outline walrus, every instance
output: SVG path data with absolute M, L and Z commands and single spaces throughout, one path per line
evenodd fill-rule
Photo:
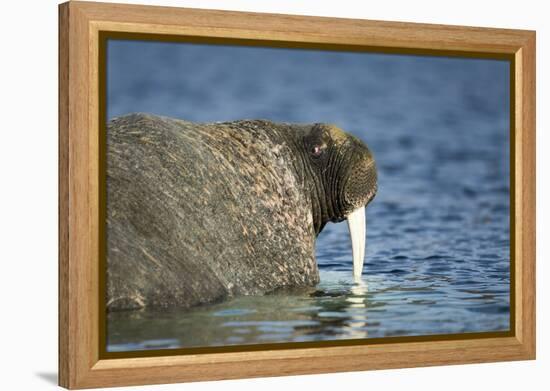
M 199 123 L 159 116 L 137 113 L 114 118 L 108 123 L 106 141 L 107 280 L 106 301 L 108 311 L 127 310 L 145 308 L 188 307 L 215 302 L 235 296 L 265 294 L 279 289 L 314 286 L 320 281 L 315 256 L 315 239 L 327 223 L 348 220 L 352 243 L 353 273 L 357 278 L 362 274 L 366 235 L 365 208 L 377 193 L 377 169 L 372 153 L 363 142 L 334 125 L 277 123 L 265 120 L 242 120 L 230 122 Z

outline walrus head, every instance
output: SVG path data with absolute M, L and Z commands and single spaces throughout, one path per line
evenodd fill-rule
M 353 273 L 355 278 L 359 278 L 362 272 L 365 252 L 366 221 L 365 208 L 373 199 L 377 191 L 377 171 L 374 158 L 370 150 L 362 141 L 333 125 L 321 124 L 316 124 L 303 135 L 303 145 L 305 150 L 307 170 L 311 179 L 311 193 L 313 212 L 313 221 L 316 234 L 319 234 L 327 222 L 340 222 L 347 219 L 351 237 L 353 258 Z

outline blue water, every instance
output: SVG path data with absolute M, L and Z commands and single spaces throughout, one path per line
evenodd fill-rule
M 510 257 L 509 192 L 509 65 L 507 61 L 334 52 L 121 41 L 108 42 L 108 118 L 132 112 L 147 112 L 195 121 L 223 121 L 247 118 L 262 118 L 277 121 L 334 123 L 365 141 L 375 155 L 379 171 L 379 193 L 367 209 L 367 249 L 362 284 L 354 284 L 351 277 L 351 249 L 346 223 L 327 225 L 317 241 L 316 253 L 322 282 L 311 292 L 236 298 L 226 302 L 185 311 L 146 311 L 109 314 L 108 321 L 108 351 L 247 344 L 496 331 L 509 330 Z

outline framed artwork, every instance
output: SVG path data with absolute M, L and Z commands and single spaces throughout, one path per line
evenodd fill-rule
M 59 217 L 60 327 L 59 382 L 68 389 L 528 359 L 535 359 L 535 32 L 527 31 L 81 2 L 60 4 Z

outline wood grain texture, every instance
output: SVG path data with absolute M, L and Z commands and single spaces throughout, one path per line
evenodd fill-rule
M 61 4 L 59 10 L 59 325 L 59 383 L 66 388 L 83 388 L 313 373 L 529 359 L 535 358 L 535 32 L 528 31 L 295 16 L 79 2 Z M 140 358 L 99 359 L 99 280 L 100 228 L 99 197 L 101 170 L 99 155 L 100 135 L 99 111 L 102 104 L 99 94 L 99 33 L 105 31 L 131 33 L 168 34 L 174 37 L 195 37 L 248 40 L 256 44 L 315 45 L 331 45 L 335 48 L 413 53 L 509 58 L 514 62 L 514 82 L 515 206 L 514 254 L 515 298 L 515 336 L 510 337 L 423 342 L 388 343 L 371 345 L 235 352 Z
M 534 359 L 536 352 L 536 334 L 535 303 L 536 281 L 535 275 L 536 267 L 536 184 L 536 126 L 535 122 L 536 112 L 536 40 L 533 33 L 520 51 L 522 72 L 517 76 L 521 78 L 521 91 L 517 91 L 516 99 L 521 101 L 520 129 L 522 148 L 522 160 L 516 163 L 522 170 L 522 180 L 520 184 L 522 193 L 522 215 L 517 217 L 522 221 L 521 244 L 522 252 L 518 258 L 517 263 L 521 264 L 522 269 L 521 280 L 517 282 L 522 294 L 522 318 L 517 320 L 522 326 L 521 333 L 517 333 L 529 356 Z
M 58 182 L 59 190 L 58 202 L 59 214 L 58 222 L 59 230 L 59 271 L 59 301 L 58 305 L 59 319 L 59 384 L 69 384 L 68 376 L 70 372 L 69 360 L 70 354 L 69 349 L 69 316 L 68 303 L 69 289 L 68 266 L 69 253 L 68 249 L 69 243 L 68 233 L 69 229 L 69 202 L 68 137 L 69 126 L 68 122 L 69 116 L 68 109 L 69 95 L 68 88 L 69 84 L 68 69 L 69 60 L 68 39 L 68 15 L 69 7 L 59 7 L 59 93 L 59 169 Z

